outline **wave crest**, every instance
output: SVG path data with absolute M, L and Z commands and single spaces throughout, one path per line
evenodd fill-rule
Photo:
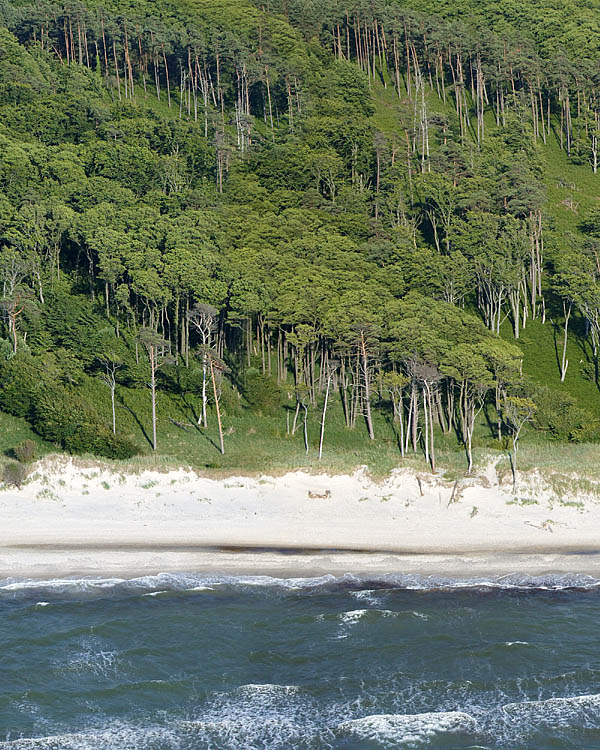
M 0 581 L 0 597 L 35 597 L 38 602 L 61 598 L 97 598 L 111 596 L 133 596 L 151 593 L 184 592 L 208 592 L 224 587 L 229 587 L 242 591 L 261 589 L 274 591 L 325 592 L 349 591 L 375 605 L 382 603 L 373 596 L 384 589 L 392 589 L 426 591 L 485 590 L 560 591 L 565 590 L 586 591 L 600 588 L 600 580 L 587 575 L 569 574 L 534 576 L 515 574 L 495 577 L 453 578 L 407 574 L 389 574 L 376 577 L 364 577 L 347 574 L 340 576 L 327 575 L 307 578 L 279 578 L 267 576 L 238 576 L 185 573 L 161 573 L 129 579 L 121 578 L 97 578 L 89 577 L 42 580 L 26 579 L 7 579 Z
M 537 701 L 529 701 L 505 704 L 501 709 L 512 718 L 530 725 L 558 728 L 600 728 L 600 693 L 570 697 L 554 698 Z
M 125 750 L 179 750 L 180 746 L 179 739 L 175 733 L 165 728 L 157 727 L 140 728 L 120 726 L 115 728 L 94 732 L 71 733 L 32 738 L 25 738 L 0 742 L 0 750 L 116 750 L 121 748 Z
M 472 734 L 480 732 L 478 722 L 469 714 L 459 711 L 433 712 L 417 714 L 376 714 L 357 719 L 346 721 L 339 725 L 338 730 L 361 741 L 377 742 L 384 747 L 398 747 L 401 742 L 403 746 L 416 746 L 426 743 L 442 734 Z

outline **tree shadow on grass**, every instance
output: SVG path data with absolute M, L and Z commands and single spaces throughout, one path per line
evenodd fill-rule
M 181 398 L 187 412 L 188 412 L 187 416 L 190 418 L 190 422 L 193 427 L 199 428 L 198 422 L 200 417 L 199 413 L 196 409 L 192 401 L 188 397 L 187 393 L 181 394 Z
M 493 419 L 489 412 L 491 404 L 486 403 L 482 411 L 485 420 L 488 428 L 491 434 L 495 439 L 500 440 L 500 436 L 498 426 L 498 421 Z
M 559 337 L 561 332 L 559 324 L 553 321 L 552 323 L 553 331 L 553 344 L 556 363 L 558 370 L 560 376 L 561 370 L 561 354 L 559 351 Z
M 220 454 L 221 452 L 220 447 L 208 434 L 203 428 L 196 424 L 195 428 L 200 435 L 207 440 Z
M 575 341 L 582 354 L 582 359 L 579 364 L 581 373 L 584 379 L 590 380 L 595 383 L 597 389 L 600 390 L 600 364 L 598 356 L 594 353 L 593 346 L 589 340 L 589 334 L 581 322 L 576 320 L 570 327 L 575 337 Z M 582 366 L 584 359 L 586 364 Z
M 134 411 L 130 406 L 126 404 L 122 394 L 116 392 L 116 399 L 125 410 L 131 415 L 138 426 L 141 432 L 145 439 L 151 447 L 153 447 L 153 443 L 145 428 L 143 424 L 137 415 Z
M 198 424 L 199 415 L 193 405 L 184 397 L 184 402 L 192 417 L 190 424 L 194 429 L 198 433 L 206 440 L 220 453 L 220 447 L 210 436 L 207 432 L 206 429 Z
M 383 411 L 383 415 L 385 423 L 390 427 L 393 434 L 398 449 L 401 457 L 402 457 L 403 449 L 400 432 L 397 428 L 397 423 L 395 423 L 392 416 L 387 411 Z

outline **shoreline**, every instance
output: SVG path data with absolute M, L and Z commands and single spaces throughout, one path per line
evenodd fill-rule
M 96 546 L 17 545 L 0 547 L 0 580 L 41 580 L 115 577 L 129 579 L 162 574 L 188 574 L 224 576 L 263 576 L 275 578 L 310 578 L 328 575 L 339 577 L 349 574 L 360 578 L 376 580 L 391 576 L 410 575 L 468 581 L 488 577 L 493 579 L 509 575 L 538 577 L 568 575 L 586 575 L 600 580 L 600 550 L 582 551 L 574 548 L 569 550 L 501 551 L 482 553 L 453 552 L 445 554 L 428 552 L 401 553 L 369 551 L 356 552 L 328 550 L 241 550 L 201 547 L 193 550 L 190 546 L 160 548 L 135 545 L 120 548 Z
M 441 475 L 431 476 L 399 468 L 382 482 L 372 482 L 364 468 L 351 475 L 313 475 L 298 470 L 279 477 L 233 477 L 215 480 L 183 469 L 162 474 L 148 471 L 132 475 L 119 474 L 102 467 L 80 469 L 69 458 L 40 463 L 22 490 L 5 489 L 0 494 L 0 578 L 43 578 L 67 576 L 141 575 L 172 572 L 309 577 L 322 574 L 376 576 L 390 574 L 440 575 L 463 578 L 481 575 L 574 573 L 600 577 L 600 494 L 561 497 L 537 474 L 520 477 L 520 494 L 516 498 L 498 476 L 492 463 L 478 476 L 447 483 Z

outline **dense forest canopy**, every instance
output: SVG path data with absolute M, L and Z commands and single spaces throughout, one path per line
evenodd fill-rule
M 563 159 L 593 177 L 598 171 L 600 127 L 600 29 L 597 13 L 588 3 L 510 2 L 317 2 L 313 0 L 147 0 L 29 3 L 0 1 L 0 270 L 3 337 L 0 341 L 0 408 L 29 421 L 41 436 L 72 451 L 128 457 L 142 448 L 117 419 L 115 401 L 150 385 L 153 422 L 152 446 L 158 447 L 157 397 L 177 394 L 203 428 L 218 420 L 221 452 L 225 450 L 221 418 L 241 408 L 273 413 L 291 401 L 291 435 L 318 409 L 321 453 L 328 401 L 339 400 L 347 430 L 364 429 L 365 441 L 375 440 L 375 415 L 390 416 L 401 453 L 420 450 L 435 467 L 435 435 L 453 433 L 466 452 L 469 470 L 476 424 L 484 413 L 495 439 L 517 438 L 526 422 L 559 439 L 594 440 L 600 436 L 595 407 L 581 402 L 566 389 L 568 342 L 575 336 L 582 355 L 577 377 L 597 380 L 600 339 L 600 208 L 581 211 L 574 197 L 562 201 L 575 220 L 562 225 L 548 208 L 548 162 Z M 555 327 L 556 366 L 547 383 L 524 370 L 520 339 L 532 324 Z M 111 398 L 111 420 L 97 404 Z

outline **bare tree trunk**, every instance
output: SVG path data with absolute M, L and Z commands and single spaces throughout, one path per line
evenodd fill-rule
M 418 401 L 418 396 L 417 389 L 413 386 L 411 397 L 412 417 L 412 442 L 413 452 L 417 453 L 418 418 L 419 414 Z
M 297 423 L 300 407 L 300 403 L 301 402 L 297 401 L 296 406 L 292 427 L 291 435 L 294 436 L 295 432 L 297 428 Z
M 325 396 L 322 414 L 320 435 L 319 448 L 319 452 L 318 457 L 320 461 L 322 457 L 322 452 L 324 432 L 327 406 L 331 381 L 331 373 L 328 373 L 327 383 Z
M 369 436 L 371 440 L 375 440 L 370 404 L 370 389 L 368 365 L 368 360 L 364 332 L 361 331 L 361 340 L 360 344 L 361 348 L 362 364 L 364 384 L 365 417 L 366 419 Z
M 426 456 L 433 472 L 435 472 L 434 430 L 433 409 L 433 404 L 430 383 L 425 382 L 423 395 L 424 399 L 425 423 L 425 441 L 426 447 L 429 440 L 429 446 L 426 452 Z
M 436 472 L 436 465 L 434 443 L 434 423 L 433 418 L 432 399 L 431 394 L 428 390 L 429 407 L 430 419 L 430 457 L 432 472 Z
M 116 434 L 116 422 L 115 399 L 115 384 L 114 379 L 111 385 L 111 395 L 112 417 L 112 424 L 113 434 L 117 435 Z
M 567 352 L 568 330 L 569 319 L 572 311 L 572 303 L 568 303 L 568 308 L 563 300 L 563 308 L 565 316 L 564 332 L 561 365 L 561 382 L 564 382 L 568 366 L 568 360 L 566 357 Z
M 165 69 L 165 73 L 167 90 L 168 106 L 171 107 L 170 85 L 168 65 L 165 50 L 164 43 L 162 46 L 162 52 Z
M 428 402 L 424 388 L 423 393 L 424 421 L 425 431 L 424 439 L 425 457 L 426 462 L 429 463 L 429 425 Z
M 303 432 L 305 448 L 306 455 L 308 455 L 309 449 L 307 430 L 307 421 L 308 409 L 307 405 L 303 403 L 302 405 L 304 409 L 304 413 Z
M 207 425 L 207 395 L 206 391 L 207 381 L 207 355 L 205 354 L 203 358 L 203 372 L 202 395 L 202 412 L 199 422 L 201 419 L 202 424 L 206 429 Z
M 118 63 L 116 51 L 116 45 L 113 39 L 113 52 L 115 68 L 115 72 L 117 83 L 119 100 L 121 101 L 121 94 L 120 79 L 118 67 Z
M 211 374 L 215 403 L 219 433 L 220 445 L 220 449 L 223 456 L 225 452 L 222 427 L 220 412 L 219 400 L 217 391 L 213 365 L 212 358 L 209 358 Z
M 17 334 L 16 319 L 16 314 L 9 312 L 8 313 L 9 317 L 10 327 L 12 333 L 13 341 L 13 353 L 17 354 L 18 344 Z
M 516 493 L 517 487 L 517 461 L 518 439 L 518 434 L 514 433 L 513 436 L 512 443 L 511 466 L 512 473 L 513 479 L 513 493 Z
M 272 102 L 268 69 L 268 65 L 265 68 L 265 78 L 267 93 L 269 113 L 271 133 L 273 142 L 275 139 L 274 128 L 273 115 Z
M 153 442 L 153 450 L 156 451 L 157 447 L 157 436 L 156 413 L 156 381 L 155 377 L 156 367 L 156 355 L 155 348 L 151 347 L 149 352 L 150 356 L 151 376 L 151 387 L 152 409 Z
M 467 450 L 468 466 L 467 473 L 471 475 L 473 467 L 472 450 L 472 431 L 469 427 L 467 430 L 467 444 L 466 448 Z
M 405 443 L 404 424 L 403 408 L 402 401 L 400 407 L 402 411 L 399 415 L 400 433 L 400 445 L 401 455 L 403 459 L 405 456 Z
M 409 448 L 409 441 L 412 433 L 413 417 L 412 407 L 413 408 L 414 389 L 411 385 L 411 394 L 409 402 L 408 415 L 406 430 L 405 439 L 404 452 L 407 452 Z

